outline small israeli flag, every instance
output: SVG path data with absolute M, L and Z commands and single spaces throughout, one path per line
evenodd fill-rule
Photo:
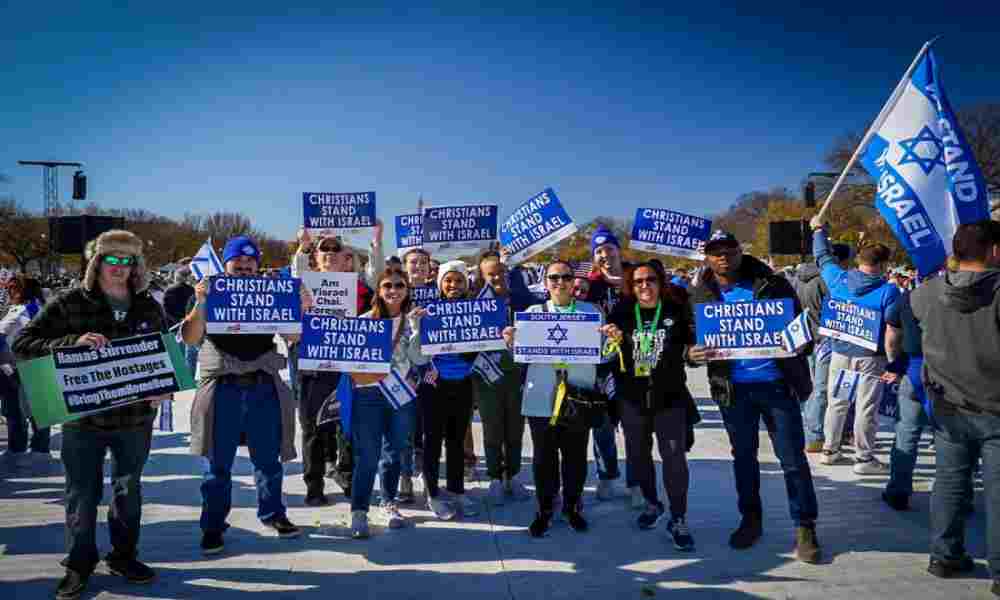
M 614 374 L 608 374 L 604 379 L 599 382 L 599 389 L 607 399 L 612 400 L 616 394 L 616 382 Z
M 213 249 L 211 237 L 202 245 L 197 254 L 192 259 L 190 265 L 191 272 L 197 281 L 201 281 L 205 277 L 224 274 L 224 267 Z
M 416 392 L 406 377 L 402 376 L 397 369 L 392 368 L 387 376 L 380 381 L 378 385 L 383 394 L 396 411 L 397 410 L 416 399 Z
M 472 371 L 480 375 L 487 383 L 494 384 L 500 380 L 504 375 L 499 363 L 500 357 L 500 352 L 480 352 L 472 365 Z
M 783 346 L 785 351 L 791 353 L 797 352 L 813 340 L 808 321 L 808 309 L 804 309 L 803 312 L 793 319 L 783 331 Z
M 856 397 L 858 389 L 858 385 L 862 376 L 861 372 L 845 369 L 841 369 L 834 380 L 833 389 L 833 397 L 842 400 L 847 400 L 853 403 Z

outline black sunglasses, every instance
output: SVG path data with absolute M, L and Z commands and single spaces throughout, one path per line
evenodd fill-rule
M 561 281 L 567 282 L 572 281 L 576 278 L 573 274 L 550 274 L 546 276 L 547 280 L 553 283 Z
M 396 283 L 388 282 L 383 282 L 380 286 L 380 288 L 385 290 L 398 289 L 396 290 L 402 289 L 407 289 L 407 284 L 403 282 L 394 282 Z

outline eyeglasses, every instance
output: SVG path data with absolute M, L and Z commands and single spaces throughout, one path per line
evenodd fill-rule
M 397 282 L 393 283 L 389 282 L 383 282 L 379 287 L 384 290 L 388 290 L 397 289 L 397 290 L 406 289 L 407 284 L 403 282 Z
M 551 282 L 556 283 L 560 281 L 567 282 L 573 281 L 575 277 L 573 274 L 550 274 L 546 276 L 547 280 Z
M 131 266 L 135 264 L 137 259 L 133 256 L 119 257 L 111 255 L 107 255 L 103 257 L 103 263 L 112 266 Z

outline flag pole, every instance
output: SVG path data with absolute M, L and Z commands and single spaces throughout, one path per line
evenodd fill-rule
M 868 130 L 834 184 L 819 212 L 813 218 L 812 223 L 821 223 L 833 199 L 849 173 L 872 138 L 881 127 L 891 111 L 893 110 L 904 90 L 907 82 L 926 52 L 942 36 L 938 36 L 925 43 L 918 53 Z

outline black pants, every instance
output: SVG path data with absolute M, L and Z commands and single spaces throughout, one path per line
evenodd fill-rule
M 299 419 L 302 432 L 303 476 L 308 496 L 323 494 L 327 462 L 336 465 L 337 470 L 346 474 L 349 480 L 353 469 L 350 447 L 344 448 L 348 443 L 340 433 L 338 424 L 338 432 L 318 430 L 316 421 L 318 412 L 324 400 L 335 391 L 341 377 L 340 373 L 321 372 L 302 376 L 300 385 L 301 399 L 299 406 Z
M 587 475 L 587 448 L 589 437 L 589 429 L 583 427 L 578 430 L 549 426 L 549 417 L 528 417 L 533 447 L 533 468 L 534 480 L 540 510 L 544 512 L 552 512 L 554 499 L 560 488 L 560 474 L 562 481 L 563 507 L 574 507 L 579 505 Z
M 464 440 L 470 421 L 472 412 L 473 390 L 471 378 L 467 377 L 461 380 L 446 380 L 438 378 L 436 388 L 421 401 L 424 420 L 424 438 L 423 469 L 425 486 L 430 497 L 437 497 L 439 490 L 439 477 L 442 440 L 446 443 L 446 466 L 447 490 L 456 494 L 464 494 Z
M 652 504 L 658 504 L 657 483 L 652 451 L 655 434 L 662 463 L 662 475 L 672 517 L 685 517 L 689 484 L 689 471 L 685 453 L 687 440 L 687 399 L 676 399 L 675 406 L 650 415 L 643 415 L 638 404 L 626 397 L 621 404 L 622 412 L 622 422 L 625 434 L 627 463 L 635 481 L 641 488 L 646 501 Z

